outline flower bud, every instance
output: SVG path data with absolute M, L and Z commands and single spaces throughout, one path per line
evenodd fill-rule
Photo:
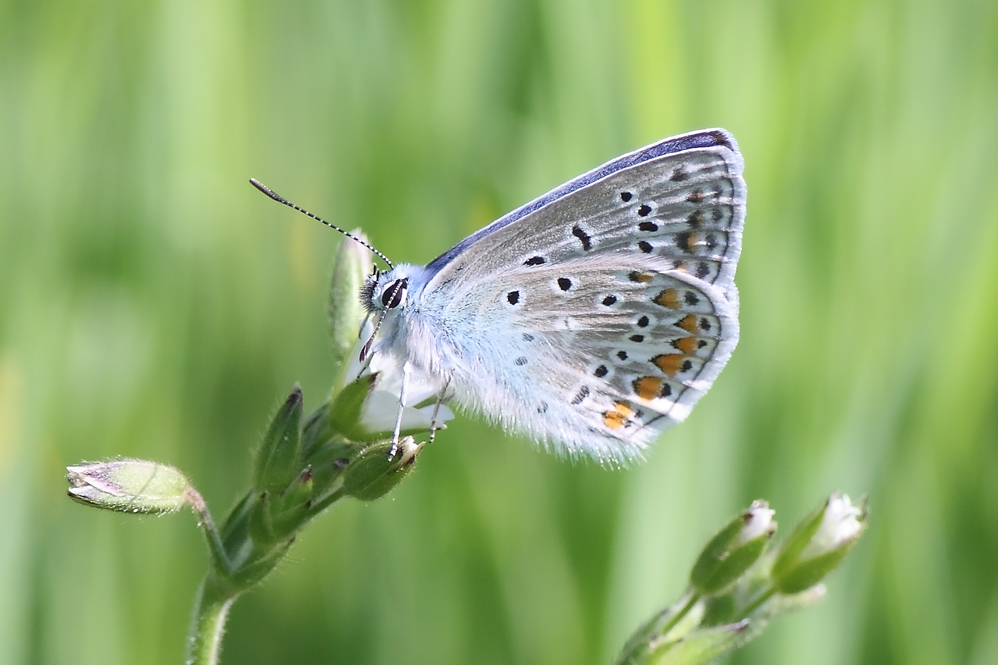
M 361 427 L 360 422 L 364 406 L 373 390 L 377 375 L 367 374 L 359 377 L 345 386 L 333 397 L 328 406 L 329 431 L 336 433 L 354 440 L 370 440 L 368 431 Z
M 365 501 L 370 501 L 385 495 L 399 483 L 413 468 L 416 456 L 424 444 L 416 445 L 412 436 L 407 436 L 399 440 L 398 451 L 391 460 L 388 455 L 391 448 L 391 441 L 370 445 L 349 461 L 343 472 L 343 494 Z
M 812 587 L 838 566 L 866 529 L 866 511 L 863 505 L 853 505 L 847 495 L 835 492 L 828 500 L 824 506 L 809 517 L 794 531 L 777 556 L 772 569 L 772 575 L 775 587 L 781 594 L 795 594 Z
M 777 528 L 777 524 L 772 518 L 775 513 L 765 501 L 756 501 L 749 507 L 748 511 L 731 521 L 710 541 L 700 555 L 691 573 L 691 583 L 698 593 L 705 595 L 719 593 L 735 581 L 759 559 Z
M 342 363 L 347 357 L 357 341 L 357 334 L 366 315 L 359 294 L 366 278 L 372 271 L 373 265 L 370 250 L 349 238 L 344 238 L 334 261 L 328 305 L 329 322 L 334 358 L 337 364 Z M 353 230 L 352 235 L 367 240 L 361 231 Z
M 296 383 L 292 392 L 273 418 L 262 440 L 256 455 L 253 484 L 257 492 L 279 492 L 290 484 L 301 470 L 301 423 L 303 407 L 303 400 L 300 388 Z
M 173 467 L 143 460 L 131 459 L 122 459 L 67 467 L 68 495 L 78 502 L 104 509 L 128 513 L 166 513 L 178 510 L 188 503 L 189 482 L 181 472 Z

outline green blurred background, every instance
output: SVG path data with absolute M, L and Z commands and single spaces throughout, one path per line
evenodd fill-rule
M 418 471 L 385 501 L 338 505 L 306 531 L 272 578 L 235 605 L 225 643 L 225 663 L 606 664 L 640 620 L 678 595 L 698 548 L 723 522 L 756 498 L 770 499 L 785 530 L 834 489 L 871 497 L 872 527 L 816 609 L 780 619 L 731 663 L 997 663 L 998 645 L 998 4 L 993 0 L 871 1 L 649 0 L 197 2 L 23 1 L 0 0 L 0 661 L 9 664 L 179 664 L 192 597 L 207 558 L 191 515 L 139 519 L 82 508 L 65 497 L 66 464 L 124 454 L 171 463 L 187 471 L 220 517 L 248 483 L 250 452 L 276 406 L 299 379 L 309 408 L 320 403 L 332 380 L 324 301 L 336 234 L 267 200 L 246 183 L 250 175 L 346 228 L 360 226 L 395 261 L 425 262 L 498 215 L 609 158 L 674 133 L 721 125 L 736 134 L 745 156 L 749 203 L 741 268 L 742 340 L 729 366 L 687 422 L 662 437 L 646 464 L 618 472 L 552 458 L 471 418 L 459 417 L 421 457 Z

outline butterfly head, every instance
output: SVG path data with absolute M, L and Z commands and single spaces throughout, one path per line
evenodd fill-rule
M 398 266 L 397 268 L 384 272 L 371 275 L 364 284 L 361 295 L 362 304 L 371 314 L 378 313 L 384 313 L 404 307 L 407 298 L 409 287 L 409 278 L 405 273 L 404 266 Z

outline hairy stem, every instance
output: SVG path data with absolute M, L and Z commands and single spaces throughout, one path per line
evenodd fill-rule
M 217 665 L 220 661 L 221 644 L 228 612 L 237 594 L 223 589 L 218 585 L 216 577 L 210 572 L 198 589 L 194 610 L 187 640 L 187 655 L 185 661 L 186 665 Z

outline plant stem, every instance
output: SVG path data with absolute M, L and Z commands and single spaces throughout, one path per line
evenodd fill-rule
M 227 592 L 220 587 L 214 574 L 209 573 L 198 589 L 195 606 L 187 639 L 188 651 L 185 661 L 186 665 L 218 665 L 222 639 L 228 612 L 237 594 L 232 592 Z
M 748 618 L 750 614 L 756 610 L 776 593 L 776 589 L 771 586 L 762 593 L 740 613 L 740 619 Z
M 309 519 L 319 514 L 332 504 L 340 499 L 344 496 L 342 488 L 338 488 L 312 505 L 309 510 Z
M 199 519 L 199 525 L 202 529 L 214 564 L 227 574 L 232 572 L 232 565 L 222 543 L 221 538 L 205 502 L 199 493 L 192 486 L 187 489 L 187 502 L 198 515 Z
M 680 622 L 700 598 L 700 593 L 692 592 L 688 600 L 684 605 L 657 633 L 665 637 Z

